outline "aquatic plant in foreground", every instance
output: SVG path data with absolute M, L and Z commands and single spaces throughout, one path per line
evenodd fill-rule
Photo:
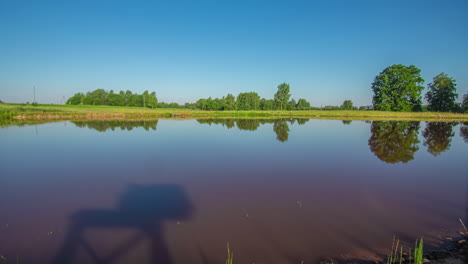
M 413 257 L 412 259 L 411 253 L 412 255 L 411 248 L 410 247 L 408 254 L 408 262 L 405 262 L 404 253 L 403 252 L 403 247 L 400 243 L 399 239 L 397 239 L 395 244 L 395 236 L 393 239 L 391 252 L 387 259 L 387 264 L 400 264 L 405 263 L 422 264 L 423 262 L 423 238 L 416 240 L 415 245 L 415 247 Z

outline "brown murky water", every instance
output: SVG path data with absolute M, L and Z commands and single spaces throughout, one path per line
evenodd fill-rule
M 460 229 L 458 217 L 468 223 L 468 126 L 461 124 L 420 122 L 300 120 L 212 120 L 117 121 L 106 122 L 90 121 L 63 122 L 24 126 L 0 127 L 0 263 L 82 263 L 224 263 L 227 254 L 226 243 L 234 252 L 234 263 L 316 263 L 322 259 L 377 259 L 389 252 L 394 234 L 411 246 L 415 239 L 424 236 L 427 247 L 436 246 L 447 235 L 452 235 Z

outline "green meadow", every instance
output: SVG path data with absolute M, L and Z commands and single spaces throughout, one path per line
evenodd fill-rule
M 92 118 L 96 119 L 113 118 L 190 118 L 213 117 L 298 117 L 316 119 L 333 119 L 356 120 L 406 120 L 429 121 L 468 121 L 468 114 L 464 113 L 420 112 L 396 112 L 376 111 L 354 110 L 315 110 L 293 111 L 269 110 L 247 111 L 214 111 L 183 109 L 160 108 L 154 109 L 138 107 L 93 106 L 87 105 L 52 105 L 40 104 L 36 106 L 29 104 L 0 104 L 0 118 L 5 119 L 73 119 Z

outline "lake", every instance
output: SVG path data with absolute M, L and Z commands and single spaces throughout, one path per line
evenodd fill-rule
M 417 238 L 424 237 L 426 249 L 443 244 L 447 236 L 455 236 L 461 228 L 459 217 L 468 224 L 468 124 L 435 122 L 312 120 L 304 119 L 223 119 L 174 120 L 161 119 L 142 121 L 63 121 L 33 125 L 0 127 L 0 263 L 138 263 L 225 263 L 227 242 L 234 253 L 234 263 L 316 263 L 320 260 L 379 259 L 390 251 L 394 235 L 410 247 Z

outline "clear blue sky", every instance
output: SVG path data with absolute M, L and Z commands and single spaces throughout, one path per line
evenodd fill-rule
M 160 101 L 193 102 L 202 97 L 221 97 L 227 94 L 254 91 L 266 98 L 272 98 L 280 82 L 290 83 L 292 98 L 307 98 L 314 106 L 337 105 L 350 98 L 356 105 L 369 105 L 372 100 L 371 84 L 375 76 L 386 67 L 395 64 L 415 65 L 420 68 L 427 85 L 435 75 L 444 72 L 457 80 L 459 95 L 468 92 L 468 0 L 413 0 L 390 1 L 379 0 L 267 1 L 220 0 L 206 1 L 36 1 L 0 0 L 0 100 L 8 102 L 32 102 L 35 85 L 39 103 L 61 103 L 76 92 L 85 92 L 100 88 L 117 91 L 126 89 L 140 93 L 145 90 L 156 91 Z

